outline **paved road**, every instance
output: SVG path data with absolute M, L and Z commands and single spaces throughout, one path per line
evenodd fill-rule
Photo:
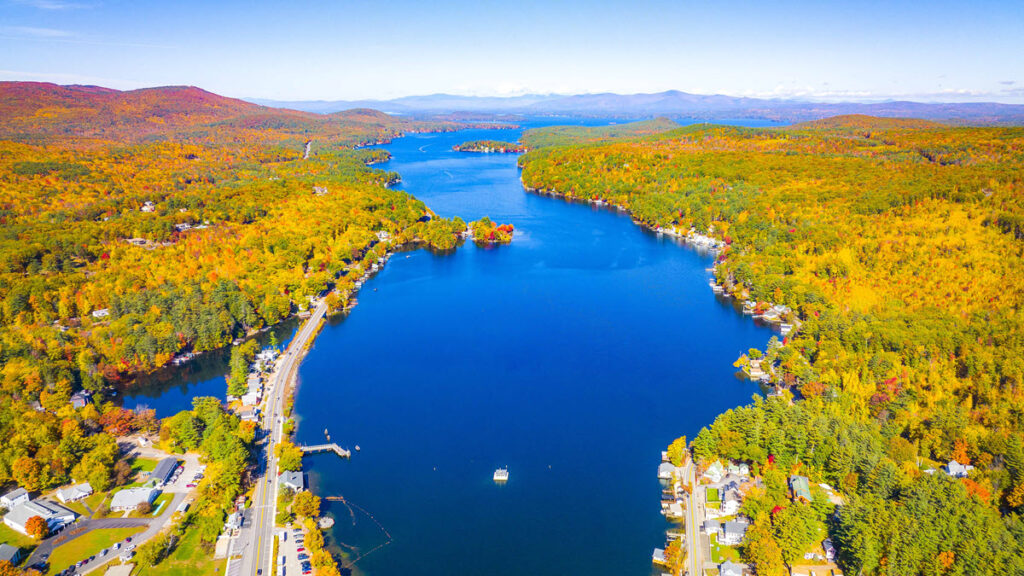
M 241 573 L 255 576 L 260 568 L 266 576 L 273 574 L 273 537 L 276 512 L 277 486 L 277 465 L 274 448 L 281 440 L 283 432 L 283 410 L 285 393 L 292 374 L 302 357 L 304 348 L 312 339 L 321 320 L 327 312 L 326 304 L 320 302 L 290 344 L 272 378 L 265 405 L 261 433 L 265 435 L 264 449 L 260 452 L 258 469 L 262 474 L 256 485 L 251 512 L 251 527 L 243 533 L 234 547 L 236 551 L 240 549 L 243 556 Z
M 698 522 L 698 517 L 704 516 L 698 514 L 699 496 L 700 490 L 697 484 L 695 474 L 695 465 L 691 462 L 686 469 L 687 481 L 691 487 L 687 509 L 686 528 L 686 536 L 688 547 L 687 571 L 690 576 L 699 576 L 703 574 L 702 547 L 700 543 L 700 536 Z

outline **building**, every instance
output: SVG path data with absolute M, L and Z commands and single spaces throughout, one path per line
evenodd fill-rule
M 790 485 L 792 492 L 793 501 L 802 500 L 809 503 L 812 499 L 810 491 L 808 478 L 804 476 L 797 476 L 795 475 L 790 477 Z
M 836 550 L 834 545 L 830 539 L 826 538 L 822 543 L 822 547 L 825 553 L 825 558 L 830 562 L 834 561 L 836 554 Z
M 724 467 L 721 462 L 716 460 L 706 470 L 703 475 L 711 480 L 712 483 L 719 483 L 723 477 L 725 472 Z
M 747 522 L 735 520 L 737 521 L 728 521 L 723 524 L 723 532 L 721 538 L 721 543 L 728 545 L 736 545 L 740 543 L 745 535 L 746 530 L 748 526 Z
M 244 518 L 240 512 L 236 511 L 229 515 L 227 521 L 225 525 L 225 530 L 237 530 L 241 528 L 244 524 Z
M 20 487 L 12 490 L 0 497 L 0 505 L 8 510 L 12 510 L 17 505 L 30 500 L 28 492 L 23 488 Z
M 655 548 L 652 555 L 652 561 L 658 564 L 667 565 L 667 562 L 664 549 Z
M 73 407 L 78 408 L 83 408 L 91 402 L 91 393 L 85 390 L 76 392 L 72 395 L 70 399 L 70 403 Z
M 279 485 L 286 487 L 296 492 L 305 490 L 303 474 L 301 471 L 286 471 L 281 474 L 279 478 Z
M 713 534 L 720 537 L 722 533 L 722 529 L 720 521 L 715 519 L 711 519 L 703 521 L 703 528 L 706 534 L 711 535 Z
M 730 560 L 727 560 L 719 566 L 719 572 L 720 576 L 743 576 L 743 569 L 742 565 L 734 563 Z
M 57 499 L 64 503 L 77 501 L 85 498 L 93 494 L 92 486 L 87 482 L 70 486 L 66 488 L 61 488 L 56 491 L 56 495 Z
M 658 472 L 658 478 L 665 480 L 671 480 L 673 476 L 675 470 L 675 466 L 669 462 L 664 462 L 659 465 Z
M 149 478 L 157 483 L 157 485 L 161 486 L 169 482 L 178 466 L 178 461 L 172 457 L 168 457 L 161 460 L 150 474 Z
M 16 567 L 21 560 L 21 550 L 18 548 L 5 543 L 0 545 L 0 562 L 7 562 Z
M 97 319 L 108 317 L 110 313 L 109 309 L 105 308 L 104 309 L 100 309 L 92 311 L 91 315 Z
M 110 507 L 111 511 L 129 511 L 137 509 L 141 504 L 151 504 L 161 492 L 154 488 L 137 487 L 124 489 L 119 491 L 114 494 L 111 500 Z
M 20 503 L 11 509 L 4 517 L 4 523 L 8 526 L 22 534 L 28 535 L 25 525 L 31 517 L 38 516 L 47 522 L 50 532 L 56 532 L 75 520 L 76 513 L 53 502 L 42 500 L 34 500 Z
M 950 476 L 956 478 L 966 478 L 974 467 L 969 465 L 963 465 L 952 459 L 944 468 L 946 473 Z

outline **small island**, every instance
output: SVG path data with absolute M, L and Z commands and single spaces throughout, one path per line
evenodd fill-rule
M 511 242 L 514 231 L 513 225 L 509 224 L 498 225 L 485 216 L 479 220 L 471 223 L 469 226 L 469 230 L 474 242 L 480 245 L 507 244 Z
M 453 147 L 455 151 L 465 152 L 486 153 L 522 153 L 527 151 L 527 148 L 521 144 L 502 141 L 490 140 L 479 140 L 475 141 L 469 141 Z

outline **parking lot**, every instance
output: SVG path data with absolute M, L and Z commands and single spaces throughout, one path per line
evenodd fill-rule
M 276 560 L 277 576 L 295 576 L 312 574 L 311 566 L 308 552 L 304 546 L 305 535 L 302 529 L 293 527 L 279 532 L 278 558 Z M 283 556 L 285 563 L 280 562 Z

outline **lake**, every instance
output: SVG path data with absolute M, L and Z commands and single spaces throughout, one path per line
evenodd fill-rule
M 338 521 L 330 534 L 334 544 L 359 559 L 357 570 L 372 576 L 424 575 L 595 575 L 650 574 L 652 548 L 663 546 L 667 524 L 660 515 L 660 486 L 655 474 L 663 448 L 680 434 L 692 437 L 722 411 L 749 402 L 759 387 L 736 377 L 732 362 L 749 347 L 763 347 L 774 332 L 737 313 L 732 304 L 715 297 L 708 286 L 711 257 L 639 228 L 625 214 L 523 192 L 514 155 L 458 153 L 451 146 L 473 139 L 518 140 L 520 129 L 410 135 L 384 147 L 394 158 L 379 168 L 400 172 L 404 188 L 443 216 L 459 216 L 468 221 L 484 216 L 516 226 L 513 244 L 489 249 L 466 243 L 453 254 L 437 255 L 424 250 L 398 253 L 358 294 L 359 305 L 344 319 L 327 324 L 299 369 L 297 442 L 322 443 L 325 429 L 342 446 L 361 448 L 349 462 L 324 454 L 305 459 L 311 485 L 320 496 L 342 496 L 346 501 L 325 501 L 323 508 Z M 510 470 L 510 482 L 499 486 L 491 480 L 496 467 Z

